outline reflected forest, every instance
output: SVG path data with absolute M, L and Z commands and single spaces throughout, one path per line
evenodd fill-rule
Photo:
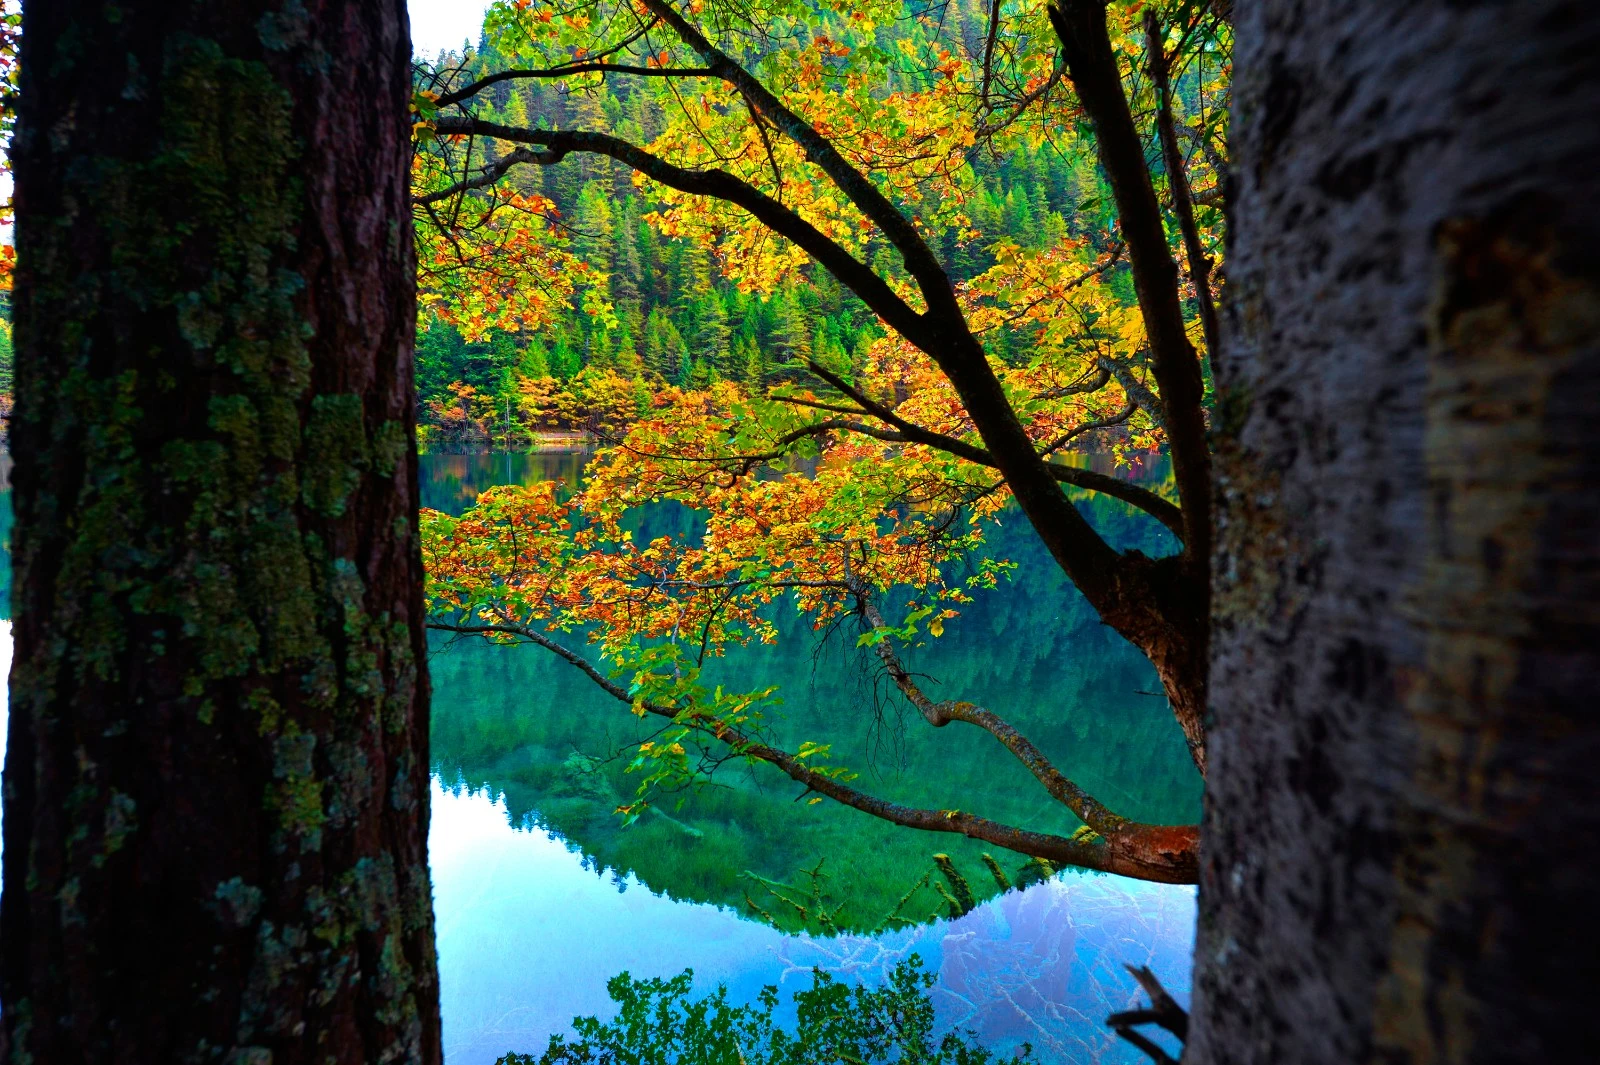
M 1371 0 L 223 0 L 0 0 L 0 136 L 6 141 L 0 243 L 0 650 L 9 665 L 0 860 L 0 1065 L 128 1061 L 457 1065 L 889 1065 L 1548 1062 L 1582 1038 L 1600 803 L 1589 781 L 1600 735 L 1586 707 L 1600 668 L 1600 279 L 1593 267 L 1600 15 L 1568 0 L 1390 5 Z

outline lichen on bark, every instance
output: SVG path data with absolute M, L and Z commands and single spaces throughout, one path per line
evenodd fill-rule
M 427 816 L 426 698 L 409 395 L 414 296 L 408 251 L 353 255 L 340 242 L 405 218 L 407 72 L 403 5 L 332 4 L 313 12 L 262 1 L 169 10 L 154 0 L 124 5 L 120 30 L 89 0 L 69 0 L 25 13 L 23 114 L 16 152 L 19 198 L 17 471 L 17 652 L 6 783 L 6 882 L 0 901 L 0 1057 L 100 1061 L 115 1053 L 146 1061 L 438 1060 L 437 998 L 423 833 Z M 356 311 L 339 303 L 353 286 L 369 294 Z M 97 62 L 110 45 L 128 64 Z M 351 119 L 386 98 L 375 119 Z

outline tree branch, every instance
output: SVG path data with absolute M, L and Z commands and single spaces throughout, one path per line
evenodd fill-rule
M 502 81 L 519 78 L 554 78 L 610 66 L 601 61 L 622 51 L 642 38 L 660 22 L 653 18 L 618 43 L 578 63 L 559 64 L 555 67 L 536 70 L 511 70 L 494 73 L 471 83 L 459 90 L 442 95 L 435 103 L 440 107 L 448 106 L 469 98 L 485 88 Z M 660 76 L 655 69 L 626 67 L 617 70 L 626 73 L 647 73 L 647 75 Z
M 1122 85 L 1121 74 L 1109 40 L 1104 0 L 1057 0 L 1049 5 L 1049 16 L 1062 45 L 1062 53 L 1080 101 L 1094 125 L 1098 153 L 1113 190 L 1148 339 L 1185 525 L 1184 543 L 1186 568 L 1197 583 L 1208 582 L 1210 547 L 1210 460 L 1203 415 L 1203 387 L 1198 358 L 1186 334 L 1177 284 L 1179 272 L 1168 249 L 1163 222 L 1146 163 L 1143 144 L 1136 129 Z
M 807 362 L 812 371 L 856 402 L 872 415 L 898 428 L 906 441 L 924 445 L 990 468 L 1000 469 L 1000 465 L 989 451 L 948 435 L 929 430 L 908 421 L 853 387 L 841 377 L 814 362 Z M 1046 471 L 1056 482 L 1109 495 L 1130 504 L 1154 517 L 1181 539 L 1185 528 L 1179 508 L 1153 492 L 1113 477 L 1053 462 L 1043 462 Z
M 953 721 L 969 723 L 987 731 L 1029 770 L 1052 797 L 1066 806 L 1092 829 L 1106 837 L 1113 836 L 1129 823 L 1128 819 L 1114 813 L 1062 774 L 1035 745 L 997 714 L 969 702 L 947 701 L 936 703 L 928 697 L 901 663 L 887 637 L 876 642 L 876 652 L 894 683 L 931 726 L 942 727 Z M 852 589 L 862 616 L 875 628 L 887 628 L 886 622 L 863 588 Z
M 1001 10 L 1003 0 L 991 0 L 988 29 L 983 53 L 982 76 L 979 95 L 981 104 L 986 112 L 989 108 L 989 90 L 992 79 L 994 54 L 997 44 Z
M 517 130 L 469 117 L 439 120 L 439 133 L 470 133 L 547 147 L 556 152 L 582 150 L 610 156 L 668 187 L 737 204 L 778 235 L 789 238 L 857 295 L 890 327 L 931 357 L 954 387 L 997 469 L 1052 556 L 1106 621 L 1131 638 L 1141 638 L 1155 626 L 1189 625 L 1192 619 L 1167 616 L 1168 608 L 1143 585 L 1138 562 L 1113 550 L 1060 489 L 1061 483 L 1100 488 L 1080 471 L 1064 473 L 1041 458 L 960 308 L 952 283 L 913 223 L 819 133 L 787 108 L 759 81 L 714 46 L 664 0 L 640 0 L 702 57 L 714 74 L 728 82 L 804 152 L 901 253 L 927 304 L 926 313 L 916 313 L 881 277 L 782 204 L 723 170 L 687 171 L 616 138 L 596 133 Z M 1186 545 L 1196 558 L 1208 558 L 1208 500 L 1203 498 L 1201 519 L 1182 511 Z M 1189 468 L 1175 458 L 1181 489 Z M 1198 547 L 1188 539 L 1200 535 Z
M 693 170 L 676 166 L 618 137 L 591 132 L 524 129 L 491 123 L 469 116 L 438 119 L 435 130 L 441 135 L 476 135 L 549 148 L 537 161 L 545 166 L 576 150 L 614 158 L 655 181 L 679 191 L 726 201 L 741 207 L 767 227 L 802 248 L 855 293 L 888 324 L 914 343 L 927 338 L 922 319 L 876 273 L 793 211 L 755 187 L 722 170 Z
M 441 96 L 438 102 L 439 106 L 458 104 L 470 98 L 481 90 L 501 81 L 516 79 L 553 79 L 589 73 L 614 73 L 645 77 L 712 77 L 715 73 L 706 67 L 660 68 L 598 62 L 578 63 L 550 68 L 516 69 L 496 72 L 460 90 Z
M 1005 117 L 976 125 L 974 132 L 975 142 L 983 141 L 1004 129 L 1017 120 L 1028 107 L 1045 96 L 1059 84 L 1063 75 L 1063 69 L 1058 65 L 1051 73 L 1047 80 L 1032 90 L 1015 99 L 1014 104 Z
M 1123 409 L 1105 417 L 1084 422 L 1059 436 L 1040 451 L 1040 455 L 1049 455 L 1065 446 L 1073 440 L 1089 432 L 1122 424 L 1128 421 L 1139 405 L 1129 396 Z
M 724 52 L 720 50 L 664 0 L 641 0 L 643 5 L 675 31 L 678 36 L 704 60 L 711 71 L 729 83 L 784 134 L 797 144 L 810 162 L 819 167 L 901 254 L 910 273 L 916 280 L 929 307 L 959 314 L 950 280 L 934 254 L 910 220 L 810 124 L 786 107 L 767 87 Z
M 1115 1033 L 1121 1038 L 1133 1045 L 1149 1057 L 1154 1065 L 1180 1065 L 1179 1059 L 1174 1059 L 1155 1043 L 1147 1037 L 1128 1026 L 1115 1027 Z
M 958 810 L 937 810 L 904 806 L 864 793 L 809 767 L 789 752 L 760 743 L 707 714 L 680 710 L 647 701 L 640 704 L 648 713 L 685 723 L 731 746 L 737 754 L 769 763 L 810 790 L 894 824 L 927 831 L 959 834 L 1050 861 L 1162 883 L 1196 883 L 1198 875 L 1198 835 L 1195 826 L 1156 826 L 1128 823 L 1115 834 L 1097 843 L 1026 830 Z M 576 667 L 612 697 L 632 707 L 635 699 L 583 658 L 532 627 L 514 624 L 464 625 L 430 621 L 429 629 L 472 635 L 508 634 L 543 647 Z
M 472 191 L 493 185 L 516 165 L 523 164 L 552 165 L 561 161 L 565 154 L 551 151 L 533 151 L 518 146 L 497 162 L 483 168 L 476 176 L 464 179 L 444 189 L 413 198 L 413 205 L 424 207 Z
M 1110 355 L 1101 355 L 1097 361 L 1097 365 L 1115 378 L 1127 395 L 1138 403 L 1159 424 L 1165 428 L 1164 410 L 1160 400 L 1134 375 L 1132 370 L 1125 362 Z
M 672 28 L 718 76 L 729 82 L 803 152 L 899 251 L 929 310 L 904 327 L 886 317 L 885 322 L 930 356 L 950 380 L 1014 496 L 1056 561 L 1104 617 L 1113 618 L 1160 609 L 1152 602 L 1131 602 L 1122 559 L 1060 491 L 1057 480 L 1041 459 L 961 310 L 952 281 L 914 224 L 819 132 L 789 109 L 755 77 L 713 45 L 665 0 L 640 0 L 644 6 Z M 851 282 L 824 263 L 849 288 Z
M 1148 967 L 1125 965 L 1150 999 L 1150 1007 L 1111 1014 L 1105 1023 L 1114 1029 L 1117 1035 L 1143 1051 L 1158 1065 L 1177 1065 L 1176 1061 L 1152 1041 L 1134 1030 L 1134 1026 L 1153 1023 L 1169 1031 L 1181 1041 L 1187 1041 L 1188 1015 L 1175 1001 Z
M 1214 373 L 1219 355 L 1219 329 L 1210 281 L 1211 262 L 1200 239 L 1184 158 L 1177 139 L 1167 59 L 1164 53 L 1160 22 L 1153 8 L 1146 11 L 1145 29 L 1151 78 L 1156 90 L 1156 123 L 1169 183 L 1173 209 L 1184 243 L 1189 275 L 1194 288 L 1208 355 L 1211 359 Z

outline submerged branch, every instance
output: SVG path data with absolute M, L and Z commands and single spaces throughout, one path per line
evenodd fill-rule
M 1131 973 L 1150 999 L 1150 1007 L 1111 1014 L 1105 1023 L 1114 1029 L 1118 1036 L 1141 1050 L 1157 1065 L 1177 1065 L 1177 1061 L 1147 1037 L 1135 1030 L 1134 1026 L 1153 1023 L 1169 1031 L 1181 1041 L 1187 1041 L 1188 1015 L 1169 994 L 1149 967 L 1126 965 L 1127 970 Z

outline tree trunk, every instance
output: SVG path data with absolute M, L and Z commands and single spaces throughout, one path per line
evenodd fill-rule
M 403 0 L 47 1 L 25 8 L 22 106 L 14 156 L 17 185 L 15 655 L 5 788 L 4 890 L 0 908 L 0 1060 L 11 1062 L 439 1062 L 438 1002 L 425 833 L 428 817 L 427 706 L 412 404 L 414 289 L 408 198 L 409 41 Z
M 1600 7 L 1564 0 L 1502 2 L 1271 0 L 1237 7 L 1234 213 L 1221 404 L 1209 775 L 1189 1062 L 1554 1061 L 1594 1049 L 1595 864 L 1600 851 L 1600 727 L 1592 688 L 1600 673 L 1600 232 L 1600 122 Z

